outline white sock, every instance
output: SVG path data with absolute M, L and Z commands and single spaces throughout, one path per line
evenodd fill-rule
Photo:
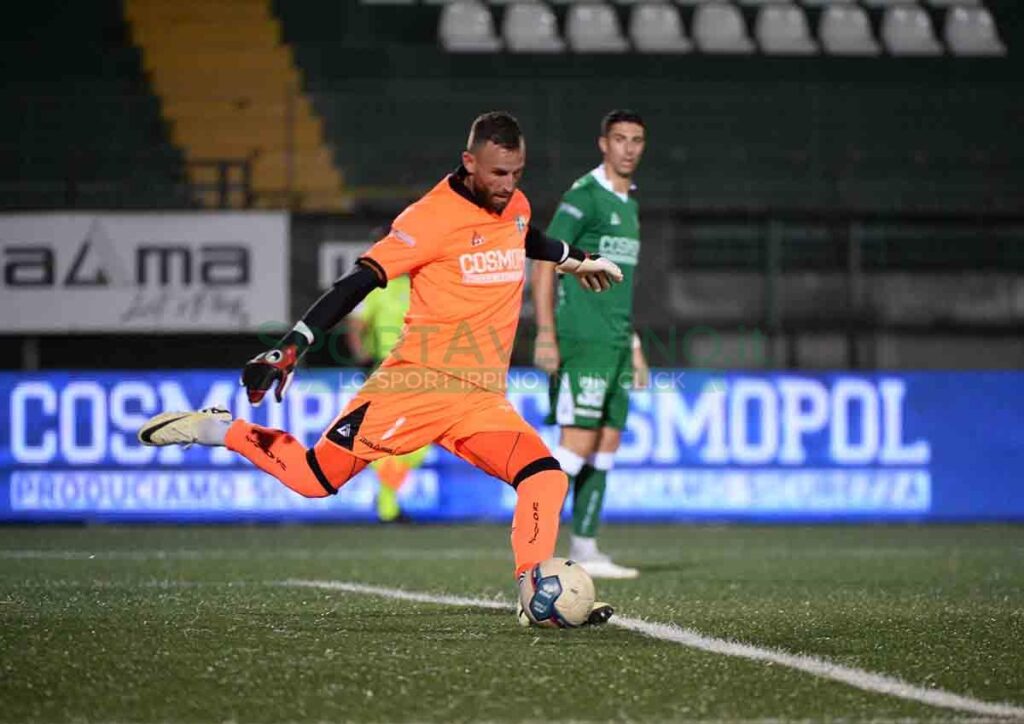
M 225 446 L 225 438 L 232 421 L 228 420 L 223 420 L 211 417 L 201 419 L 197 426 L 197 443 L 206 446 Z
M 570 557 L 574 557 L 584 559 L 596 554 L 598 550 L 595 538 L 591 538 L 573 535 L 572 534 L 570 544 Z
M 613 470 L 615 453 L 613 452 L 598 452 L 591 456 L 589 462 L 596 470 L 607 471 Z
M 579 474 L 585 462 L 583 457 L 564 447 L 560 446 L 554 451 L 554 456 L 559 463 L 562 469 L 568 476 L 573 477 Z

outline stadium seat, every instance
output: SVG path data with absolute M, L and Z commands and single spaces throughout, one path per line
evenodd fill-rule
M 926 0 L 927 4 L 933 7 L 940 8 L 945 8 L 959 6 L 976 6 L 981 5 L 981 0 Z
M 863 4 L 869 7 L 884 7 L 907 6 L 914 6 L 914 0 L 862 0 Z
M 917 6 L 888 7 L 883 18 L 881 33 L 882 39 L 888 51 L 893 55 L 914 56 L 933 56 L 942 54 L 942 47 L 935 37 L 930 19 L 926 11 Z
M 519 2 L 506 7 L 502 25 L 506 48 L 512 52 L 531 53 L 555 53 L 564 51 L 565 45 L 558 35 L 556 19 L 552 10 L 544 3 Z
M 811 38 L 806 17 L 802 9 L 793 4 L 774 4 L 762 7 L 758 12 L 756 23 L 756 35 L 763 53 L 777 55 L 810 55 L 818 52 L 818 44 Z
M 490 11 L 484 6 L 473 0 L 460 0 L 445 5 L 441 13 L 438 34 L 443 47 L 450 52 L 493 52 L 501 48 L 501 42 L 495 35 L 493 21 Z
M 629 34 L 634 46 L 638 51 L 646 53 L 680 53 L 689 52 L 692 48 L 692 43 L 686 38 L 678 11 L 675 7 L 663 2 L 649 2 L 634 6 L 631 12 Z
M 740 11 L 729 3 L 712 0 L 711 2 L 703 3 L 696 8 L 693 21 L 693 34 L 695 42 L 701 51 L 709 53 L 734 54 L 748 54 L 754 52 L 754 45 L 748 36 L 746 27 Z
M 849 4 L 853 0 L 802 0 L 803 4 L 812 7 L 817 6 L 842 5 Z
M 1006 54 L 1006 48 L 999 38 L 991 13 L 983 7 L 952 7 L 946 12 L 944 32 L 946 43 L 952 53 L 956 55 L 985 56 L 1000 56 Z
M 578 4 L 569 8 L 566 24 L 566 37 L 570 46 L 575 52 L 590 53 L 617 53 L 626 52 L 629 48 L 628 42 L 623 38 L 616 13 L 612 7 L 604 4 Z
M 880 47 L 873 37 L 866 12 L 860 6 L 843 4 L 824 8 L 819 23 L 819 38 L 826 52 L 833 55 L 879 55 Z

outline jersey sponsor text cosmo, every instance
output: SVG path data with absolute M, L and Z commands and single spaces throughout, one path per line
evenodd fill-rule
M 463 283 L 470 284 L 490 284 L 516 282 L 522 280 L 524 272 L 526 255 L 524 249 L 491 250 L 460 254 L 459 261 Z

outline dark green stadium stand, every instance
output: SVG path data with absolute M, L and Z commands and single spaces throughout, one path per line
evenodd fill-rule
M 639 177 L 645 209 L 773 209 L 1007 212 L 1024 209 L 1024 94 L 1021 89 L 1024 29 L 1014 2 L 989 2 L 1011 54 L 1001 59 L 913 59 L 884 57 L 875 59 L 666 56 L 582 56 L 450 55 L 436 42 L 437 6 L 368 6 L 357 3 L 283 2 L 273 3 L 335 145 L 337 160 L 350 184 L 375 190 L 423 188 L 454 164 L 470 119 L 483 109 L 508 108 L 520 117 L 530 142 L 526 189 L 535 201 L 547 206 L 574 177 L 595 162 L 596 119 L 612 106 L 631 106 L 648 118 L 651 146 Z
M 85 4 L 60 0 L 36 0 L 11 6 L 0 33 L 0 61 L 4 68 L 4 84 L 0 99 L 0 204 L 4 209 L 65 208 L 172 208 L 192 205 L 184 181 L 182 153 L 171 145 L 160 115 L 159 103 L 146 86 L 139 49 L 131 46 L 118 0 L 94 0 Z

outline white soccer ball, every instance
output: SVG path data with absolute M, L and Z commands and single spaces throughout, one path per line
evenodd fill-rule
M 519 589 L 521 609 L 521 617 L 527 620 L 522 622 L 544 627 L 565 628 L 577 627 L 586 622 L 595 602 L 595 588 L 590 575 L 576 562 L 563 558 L 550 558 L 529 568 L 520 580 Z

